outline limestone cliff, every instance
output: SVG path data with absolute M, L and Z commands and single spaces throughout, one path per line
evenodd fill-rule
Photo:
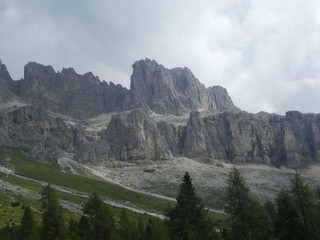
M 180 156 L 201 159 L 209 159 L 237 163 L 258 163 L 270 165 L 295 167 L 305 164 L 320 162 L 320 114 L 303 114 L 295 111 L 289 112 L 284 116 L 266 113 L 252 114 L 241 111 L 234 106 L 226 90 L 219 86 L 207 88 L 199 82 L 188 68 L 167 69 L 154 61 L 146 59 L 134 63 L 130 90 L 111 83 L 102 82 L 91 73 L 80 75 L 70 68 L 56 73 L 52 67 L 29 62 L 25 67 L 25 77 L 17 82 L 12 80 L 5 66 L 0 61 L 0 146 L 24 146 L 31 149 L 31 153 L 41 159 L 46 156 L 57 157 L 67 154 L 74 157 L 76 161 L 87 162 L 153 160 L 167 160 Z
M 320 114 L 303 114 L 299 112 L 287 112 L 285 116 L 269 114 L 263 116 L 240 112 L 235 113 L 226 112 L 207 116 L 202 118 L 199 114 L 192 114 L 187 125 L 183 152 L 185 156 L 193 158 L 197 156 L 202 156 L 213 157 L 214 159 L 236 163 L 260 163 L 277 166 L 288 166 L 293 167 L 300 166 L 304 164 L 316 163 L 320 163 Z
M 226 90 L 218 86 L 207 89 L 199 81 L 188 68 L 181 68 L 167 69 L 153 60 L 146 59 L 133 63 L 133 73 L 131 79 L 131 90 L 134 98 L 138 105 L 147 105 L 155 112 L 161 114 L 173 114 L 178 115 L 191 110 L 207 109 L 214 110 L 237 110 L 228 94 Z
M 129 91 L 121 86 L 110 83 L 102 82 L 90 72 L 83 75 L 79 75 L 72 68 L 64 69 L 60 72 L 56 73 L 51 66 L 45 66 L 35 63 L 29 63 L 25 66 L 24 79 L 17 82 L 14 93 L 28 103 L 42 107 L 54 112 L 81 119 L 91 117 L 106 112 L 127 110 L 130 106 Z
M 0 104 L 3 103 L 5 103 L 9 101 L 14 99 L 14 94 L 10 91 L 9 87 L 11 83 L 12 82 L 13 82 L 9 73 L 7 70 L 6 66 L 0 61 Z
M 138 110 L 134 110 L 124 117 L 120 115 L 114 115 L 107 129 L 102 132 L 102 138 L 108 148 L 108 155 L 110 159 L 125 160 L 139 160 L 143 159 L 154 160 L 160 160 L 172 158 L 171 152 L 168 149 L 168 145 L 163 136 L 160 132 L 155 123 L 144 111 Z

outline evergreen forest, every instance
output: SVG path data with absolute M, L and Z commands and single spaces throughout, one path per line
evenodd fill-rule
M 174 206 L 168 206 L 165 220 L 145 215 L 134 215 L 126 209 L 117 209 L 106 204 L 95 192 L 82 205 L 82 214 L 73 217 L 67 216 L 54 189 L 49 184 L 43 188 L 42 192 L 40 217 L 36 217 L 34 208 L 30 206 L 18 206 L 24 210 L 19 225 L 13 226 L 8 225 L 0 229 L 0 240 L 115 240 L 236 240 L 315 240 L 320 239 L 320 188 L 313 189 L 303 181 L 300 175 L 296 172 L 290 181 L 290 186 L 286 189 L 282 189 L 273 201 L 262 205 L 251 195 L 248 185 L 238 169 L 234 167 L 229 173 L 227 180 L 227 186 L 225 190 L 225 217 L 223 221 L 212 218 L 209 211 L 204 205 L 202 200 L 198 195 L 193 185 L 191 176 L 187 172 L 183 175 Z

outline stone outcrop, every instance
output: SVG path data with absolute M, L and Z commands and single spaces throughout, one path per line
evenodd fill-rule
M 128 161 L 145 159 L 150 160 L 156 160 L 171 159 L 172 157 L 171 153 L 168 149 L 168 145 L 163 136 L 158 129 L 156 124 L 144 111 L 138 110 L 134 110 L 124 117 L 119 114 L 114 116 L 113 117 L 107 129 L 102 134 L 102 138 L 108 148 L 108 158 L 120 160 L 130 160 Z
M 24 79 L 18 81 L 13 92 L 19 97 L 23 99 L 28 103 L 42 107 L 54 112 L 80 119 L 91 117 L 106 112 L 120 111 L 129 109 L 131 104 L 129 91 L 121 86 L 110 83 L 102 82 L 90 72 L 83 75 L 79 75 L 72 68 L 64 69 L 60 72 L 56 73 L 51 66 L 45 66 L 35 63 L 29 63 L 25 66 Z
M 63 119 L 59 118 L 49 117 L 46 111 L 41 108 L 30 106 L 22 107 L 12 111 L 4 113 L 0 115 L 0 139 L 1 145 L 10 146 L 21 146 L 30 148 L 33 153 L 41 158 L 47 156 L 53 157 L 57 156 L 60 151 L 70 152 L 74 152 L 74 142 L 76 137 L 76 133 L 80 127 L 77 129 L 66 123 Z
M 147 59 L 135 62 L 133 65 L 133 73 L 131 79 L 131 89 L 129 90 L 120 85 L 116 85 L 112 83 L 102 82 L 90 72 L 83 75 L 78 75 L 73 68 L 64 69 L 60 72 L 56 73 L 51 66 L 45 66 L 37 63 L 31 62 L 26 65 L 24 69 L 24 78 L 18 81 L 13 81 L 10 76 L 5 66 L 0 63 L 0 101 L 4 102 L 16 97 L 29 104 L 35 105 L 49 110 L 53 112 L 79 119 L 85 119 L 93 117 L 103 113 L 131 110 L 141 107 L 149 109 L 161 114 L 173 114 L 177 115 L 194 110 L 204 109 L 221 110 L 237 110 L 228 94 L 226 90 L 218 86 L 207 89 L 198 81 L 189 69 L 183 68 L 167 69 L 153 61 Z
M 199 159 L 214 159 L 219 161 L 243 164 L 254 163 L 281 166 L 297 167 L 302 165 L 320 162 L 320 114 L 302 114 L 298 112 L 289 112 L 284 116 L 271 114 L 263 115 L 256 115 L 244 112 L 225 112 L 213 113 L 203 117 L 199 112 L 192 112 L 185 124 L 175 124 L 165 120 L 159 121 L 144 110 L 135 110 L 125 113 L 120 113 L 113 116 L 110 122 L 99 133 L 98 139 L 79 125 L 71 124 L 61 118 L 53 117 L 41 108 L 26 106 L 0 115 L 0 139 L 1 145 L 29 147 L 36 156 L 58 156 L 62 153 L 74 153 L 75 160 L 83 162 L 92 162 L 116 160 L 125 161 L 148 160 L 167 160 L 180 156 Z
M 305 114 L 294 112 L 287 112 L 285 116 L 270 114 L 262 116 L 241 112 L 233 113 L 227 112 L 216 114 L 202 118 L 199 114 L 191 114 L 189 121 L 186 128 L 186 135 L 184 143 L 184 155 L 192 158 L 197 157 L 208 157 L 223 161 L 238 163 L 259 163 L 277 166 L 285 166 L 296 167 L 305 164 L 320 163 L 320 114 Z
M 133 73 L 131 79 L 131 84 L 130 88 L 135 100 L 139 106 L 147 105 L 155 112 L 161 114 L 171 114 L 180 115 L 191 110 L 207 109 L 212 110 L 237 110 L 228 94 L 226 90 L 219 86 L 212 87 L 208 89 L 202 84 L 199 81 L 188 68 L 181 68 L 167 69 L 153 60 L 146 59 L 133 63 Z
M 130 90 L 114 84 L 102 82 L 91 73 L 80 75 L 70 68 L 56 73 L 52 67 L 33 63 L 26 64 L 24 79 L 17 81 L 12 80 L 5 66 L 0 62 L 0 146 L 23 146 L 31 149 L 31 153 L 41 159 L 47 156 L 58 157 L 67 154 L 72 155 L 76 161 L 85 162 L 155 160 L 168 160 L 175 157 L 184 156 L 189 158 L 206 159 L 246 164 L 251 163 L 295 167 L 307 164 L 320 162 L 320 114 L 303 114 L 295 111 L 287 112 L 285 116 L 265 113 L 253 114 L 242 112 L 234 106 L 231 99 L 224 88 L 217 86 L 206 88 L 196 79 L 188 68 L 167 69 L 153 61 L 147 59 L 134 63 Z M 99 122 L 100 117 L 89 119 L 100 114 L 107 114 L 106 121 Z
M 5 103 L 9 101 L 14 99 L 14 94 L 10 91 L 9 87 L 11 83 L 12 82 L 13 82 L 9 73 L 7 70 L 6 66 L 0 61 L 0 104 L 3 103 Z

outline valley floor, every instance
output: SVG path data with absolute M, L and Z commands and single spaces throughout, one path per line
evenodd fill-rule
M 182 157 L 184 158 L 177 158 L 171 161 L 143 162 L 134 163 L 120 162 L 112 162 L 107 165 L 86 165 L 85 167 L 92 173 L 109 181 L 120 185 L 128 189 L 152 195 L 156 197 L 173 200 L 178 192 L 178 187 L 181 182 L 181 177 L 185 172 L 189 172 L 192 178 L 196 190 L 205 201 L 207 206 L 217 209 L 222 209 L 222 202 L 226 181 L 229 172 L 234 166 L 238 168 L 245 178 L 253 195 L 263 203 L 273 199 L 280 190 L 289 186 L 290 179 L 296 170 L 285 168 L 277 168 L 264 165 L 236 165 L 218 162 L 202 162 Z M 297 170 L 311 187 L 315 187 L 320 185 L 320 165 L 312 165 Z

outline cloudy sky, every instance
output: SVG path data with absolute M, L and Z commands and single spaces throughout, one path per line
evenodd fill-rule
M 23 66 L 31 60 L 47 65 L 52 65 L 57 71 L 65 67 L 72 67 L 80 74 L 91 71 L 102 80 L 111 81 L 129 87 L 133 61 L 147 58 L 153 59 L 168 68 L 187 66 L 205 86 L 221 85 L 226 88 L 237 106 L 244 110 L 251 112 L 268 111 L 282 114 L 288 110 L 298 110 L 304 112 L 320 112 L 320 0 L 196 0 L 163 0 L 159 1 L 151 0 L 90 0 L 0 0 L 0 59 L 5 64 L 14 79 L 23 78 Z

